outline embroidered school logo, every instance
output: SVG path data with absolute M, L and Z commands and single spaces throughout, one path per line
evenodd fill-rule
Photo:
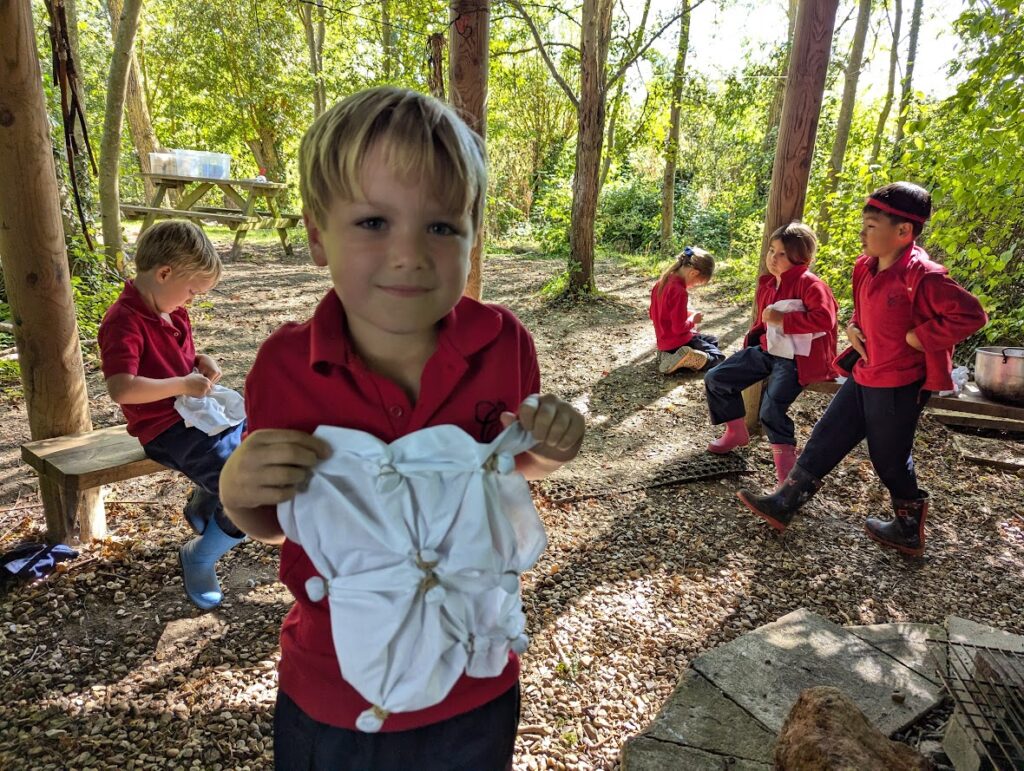
M 889 292 L 887 296 L 887 307 L 892 308 L 898 305 L 904 304 L 908 301 L 906 295 L 901 291 L 897 289 Z
M 495 402 L 481 401 L 476 404 L 475 413 L 475 419 L 479 427 L 479 441 L 484 442 L 490 442 L 499 434 L 502 428 L 500 420 L 500 414 L 508 409 L 504 401 Z

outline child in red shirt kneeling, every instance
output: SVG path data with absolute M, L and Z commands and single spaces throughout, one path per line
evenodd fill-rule
M 869 518 L 865 524 L 868 536 L 879 543 L 916 557 L 924 552 L 928 493 L 918 488 L 911 451 L 918 418 L 932 392 L 952 389 L 951 371 L 953 347 L 983 327 L 988 319 L 978 300 L 949 277 L 946 268 L 934 262 L 915 241 L 931 213 L 931 196 L 923 187 L 899 181 L 874 191 L 863 206 L 861 238 L 864 251 L 855 263 L 852 280 L 855 313 L 846 331 L 850 346 L 836 361 L 849 376 L 813 429 L 812 436 L 789 476 L 771 495 L 760 496 L 746 490 L 738 491 L 739 500 L 778 531 L 784 530 L 798 509 L 821 487 L 823 478 L 864 438 L 872 464 L 892 498 L 893 518 Z
M 742 391 L 754 384 L 767 379 L 758 416 L 771 444 L 778 482 L 785 479 L 796 460 L 795 426 L 787 411 L 805 386 L 813 382 L 833 379 L 836 373 L 832 364 L 836 351 L 836 330 L 837 304 L 828 285 L 808 270 L 817 249 L 817 238 L 808 226 L 797 221 L 776 229 L 771 235 L 766 260 L 767 273 L 760 277 L 757 290 L 755 321 L 746 334 L 743 348 L 707 374 L 704 380 L 712 425 L 726 424 L 724 435 L 708 444 L 708 452 L 722 454 L 749 443 Z
M 351 95 L 314 121 L 300 145 L 300 188 L 313 263 L 330 271 L 333 288 L 323 297 L 310 321 L 283 325 L 262 346 L 245 384 L 250 433 L 222 472 L 221 491 L 230 517 L 250 536 L 269 543 L 282 543 L 280 577 L 296 599 L 282 627 L 278 701 L 275 713 L 275 762 L 277 768 L 392 769 L 510 769 L 519 715 L 518 659 L 513 652 L 499 677 L 473 678 L 463 674 L 443 701 L 422 710 L 389 714 L 378 733 L 359 732 L 356 719 L 371 706 L 346 680 L 334 651 L 328 599 L 311 600 L 305 586 L 317 574 L 306 551 L 284 536 L 274 507 L 304 489 L 315 466 L 331 449 L 311 433 L 321 424 L 360 430 L 388 443 L 426 427 L 454 424 L 481 442 L 488 442 L 516 418 L 539 444 L 517 457 L 517 468 L 529 478 L 540 478 L 578 454 L 585 426 L 580 413 L 553 395 L 530 398 L 541 386 L 532 337 L 509 310 L 464 297 L 471 251 L 480 238 L 487 177 L 482 142 L 443 102 L 411 91 L 382 87 Z
M 676 257 L 674 262 L 663 272 L 651 291 L 649 314 L 655 329 L 659 372 L 667 375 L 682 369 L 696 371 L 710 369 L 725 358 L 718 346 L 718 340 L 715 336 L 700 333 L 697 329 L 703 318 L 702 313 L 690 311 L 688 305 L 688 289 L 708 284 L 713 274 L 715 265 L 713 257 L 702 249 L 688 246 Z
M 185 590 L 192 603 L 205 611 L 218 606 L 224 597 L 214 568 L 219 558 L 245 538 L 224 513 L 218 495 L 221 468 L 242 439 L 245 421 L 212 435 L 186 423 L 175 407 L 176 396 L 205 397 L 220 379 L 222 372 L 213 357 L 196 353 L 187 306 L 195 297 L 209 291 L 218 282 L 223 265 L 209 240 L 197 225 L 184 221 L 168 220 L 149 227 L 140 237 L 135 249 L 136 278 L 127 282 L 121 294 L 105 315 L 98 334 L 103 370 L 109 395 L 122 409 L 129 433 L 139 439 L 147 456 L 184 474 L 196 484 L 183 513 L 197 536 L 178 550 Z

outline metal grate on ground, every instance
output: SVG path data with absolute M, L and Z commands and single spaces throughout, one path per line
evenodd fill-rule
M 949 641 L 946 647 L 947 661 L 936 668 L 938 674 L 957 707 L 965 727 L 975 739 L 977 751 L 999 770 L 1024 769 L 1024 653 L 980 645 Z
M 581 485 L 565 480 L 546 480 L 535 484 L 534 490 L 550 504 L 567 504 L 578 500 L 622 494 L 663 486 L 715 479 L 742 474 L 747 470 L 744 460 L 736 454 L 716 455 L 702 452 L 702 454 L 668 463 L 646 478 L 620 485 Z

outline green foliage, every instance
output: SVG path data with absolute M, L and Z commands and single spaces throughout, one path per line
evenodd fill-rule
M 92 340 L 97 337 L 99 326 L 108 307 L 115 301 L 123 287 L 123 279 L 107 267 L 102 252 L 90 252 L 82 241 L 76 240 L 69 247 L 69 253 L 73 274 L 71 280 L 73 296 L 79 333 L 79 337 L 84 340 Z

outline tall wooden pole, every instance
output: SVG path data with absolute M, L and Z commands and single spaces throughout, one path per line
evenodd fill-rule
M 72 295 L 56 177 L 30 0 L 0 0 L 0 253 L 11 311 L 32 440 L 38 440 L 91 429 L 85 378 Z M 63 541 L 73 534 L 73 517 L 82 510 L 82 540 L 105 535 L 105 521 L 98 491 L 88 492 L 75 501 L 63 501 L 61 490 L 40 477 L 40 488 L 51 541 Z
M 774 162 L 759 260 L 759 276 L 766 272 L 765 257 L 770 235 L 777 228 L 793 220 L 802 218 L 832 43 L 838 0 L 809 0 L 799 3 Z M 760 400 L 760 385 L 744 391 L 747 427 L 757 428 Z
M 450 8 L 451 26 L 449 45 L 449 59 L 451 103 L 471 128 L 486 139 L 486 124 L 488 89 L 490 0 L 451 0 Z M 480 299 L 482 292 L 482 237 L 480 242 L 473 250 L 471 257 L 471 269 L 465 293 L 472 298 Z

